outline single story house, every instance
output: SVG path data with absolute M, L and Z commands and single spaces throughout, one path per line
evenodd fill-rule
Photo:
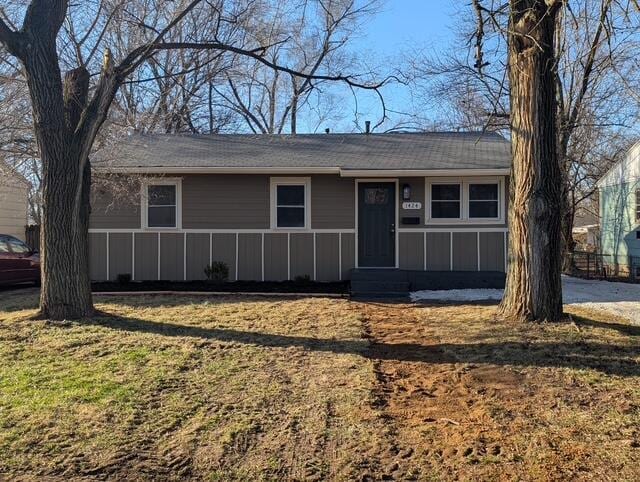
M 599 195 L 600 225 L 600 246 L 604 257 L 603 261 L 616 273 L 627 273 L 633 270 L 635 276 L 640 276 L 640 141 L 630 148 L 625 157 L 616 163 L 597 183 Z
M 24 177 L 9 167 L 2 165 L 0 168 L 0 234 L 7 234 L 15 237 L 25 242 L 26 227 L 28 222 L 28 200 L 30 184 Z
M 510 143 L 497 134 L 471 132 L 440 132 L 430 133 L 281 135 L 132 135 L 92 161 L 98 176 L 107 173 L 111 179 L 125 179 L 130 187 L 113 190 L 101 185 L 93 189 L 90 225 L 91 275 L 94 280 L 115 280 L 119 274 L 130 274 L 134 280 L 192 280 L 204 278 L 205 265 L 220 260 L 229 266 L 230 280 L 292 280 L 302 277 L 324 282 L 372 277 L 374 282 L 386 274 L 419 287 L 502 285 L 506 266 L 508 181 L 511 163 Z

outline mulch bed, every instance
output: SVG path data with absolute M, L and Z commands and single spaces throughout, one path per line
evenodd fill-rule
M 115 282 L 98 282 L 92 283 L 92 292 L 99 292 L 173 291 L 196 292 L 244 292 L 267 293 L 312 293 L 335 294 L 345 294 L 349 292 L 349 282 L 297 282 L 293 281 L 273 282 L 246 281 L 224 282 L 190 281 L 183 282 L 177 281 L 142 281 L 121 283 Z

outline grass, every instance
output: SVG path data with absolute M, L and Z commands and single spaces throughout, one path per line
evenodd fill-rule
M 9 476 L 91 477 L 125 479 L 192 478 L 210 480 L 377 480 L 387 478 L 425 480 L 532 479 L 637 480 L 640 474 L 640 329 L 598 313 L 572 310 L 573 323 L 536 326 L 504 323 L 494 319 L 495 307 L 360 303 L 331 299 L 274 299 L 255 297 L 98 297 L 99 314 L 89 321 L 56 323 L 30 320 L 37 300 L 35 293 L 0 293 L 0 473 Z

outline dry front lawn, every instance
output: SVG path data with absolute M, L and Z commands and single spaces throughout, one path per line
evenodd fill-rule
M 640 329 L 598 313 L 573 311 L 574 323 L 537 326 L 512 325 L 494 320 L 494 306 L 450 306 L 352 302 L 333 298 L 277 299 L 254 297 L 124 297 L 96 299 L 101 313 L 89 321 L 57 323 L 31 320 L 37 298 L 36 292 L 0 292 L 0 476 L 153 480 L 189 478 L 211 480 L 543 480 L 638 480 L 640 476 Z

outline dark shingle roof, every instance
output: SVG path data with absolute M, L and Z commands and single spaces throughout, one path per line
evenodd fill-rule
M 141 169 L 148 168 L 326 168 L 387 170 L 502 169 L 510 167 L 510 143 L 498 134 L 471 132 L 433 132 L 427 133 L 351 134 L 261 135 L 132 135 L 118 143 L 115 148 L 97 155 L 94 164 L 99 168 Z

